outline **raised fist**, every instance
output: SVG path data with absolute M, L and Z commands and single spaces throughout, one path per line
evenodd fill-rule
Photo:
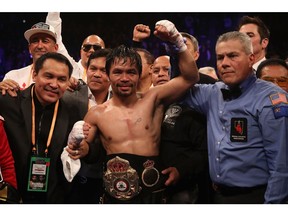
M 179 50 L 179 52 L 182 52 L 186 50 L 187 48 L 186 44 L 185 44 L 182 36 L 178 31 L 173 23 L 167 20 L 161 20 L 156 23 L 155 28 L 154 35 L 164 41 L 168 41 L 176 45 L 176 46 Z
M 133 34 L 133 41 L 142 42 L 142 41 L 150 36 L 151 31 L 149 27 L 149 26 L 142 24 L 138 24 L 134 27 Z

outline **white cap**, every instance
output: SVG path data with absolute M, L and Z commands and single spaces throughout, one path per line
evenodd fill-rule
M 57 36 L 54 27 L 43 22 L 40 22 L 35 24 L 30 28 L 32 29 L 27 30 L 24 34 L 25 39 L 29 42 L 30 37 L 35 34 L 38 33 L 44 33 L 52 36 L 55 40 L 56 41 Z

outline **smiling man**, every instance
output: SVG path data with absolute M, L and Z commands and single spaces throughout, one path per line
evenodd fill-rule
M 75 142 L 71 139 L 67 150 L 74 160 L 87 155 L 91 143 L 95 136 L 99 137 L 107 154 L 105 161 L 105 169 L 103 175 L 105 186 L 105 194 L 103 197 L 103 203 L 161 203 L 165 202 L 165 198 L 164 193 L 166 185 L 171 184 L 175 178 L 175 172 L 170 169 L 164 169 L 163 165 L 159 157 L 159 152 L 161 125 L 164 112 L 164 107 L 178 99 L 192 86 L 198 81 L 198 70 L 194 60 L 187 48 L 182 37 L 174 25 L 171 21 L 163 20 L 156 23 L 154 34 L 162 40 L 168 40 L 174 44 L 179 48 L 179 66 L 182 75 L 164 84 L 151 88 L 140 98 L 137 95 L 137 86 L 140 79 L 142 67 L 142 63 L 140 55 L 133 48 L 129 48 L 122 45 L 116 48 L 107 56 L 106 67 L 106 71 L 109 77 L 113 93 L 113 97 L 104 103 L 90 109 L 83 120 L 91 125 L 88 138 L 82 141 L 80 140 Z M 72 129 L 71 136 L 78 136 Z
M 29 52 L 32 57 L 32 64 L 25 67 L 7 72 L 4 77 L 2 82 L 0 82 L 0 89 L 17 89 L 19 88 L 23 90 L 29 86 L 33 81 L 32 77 L 35 66 L 35 61 L 39 58 L 44 54 L 48 52 L 57 52 L 58 48 L 58 44 L 56 42 L 56 38 L 57 38 L 55 30 L 52 26 L 42 22 L 40 22 L 35 24 L 23 34 L 28 43 Z
M 0 95 L 0 114 L 4 117 L 5 121 L 4 125 L 7 132 L 7 136 L 10 144 L 15 163 L 18 188 L 22 197 L 24 203 L 65 203 L 67 199 L 68 183 L 65 179 L 62 169 L 62 164 L 60 158 L 63 149 L 66 145 L 69 133 L 74 123 L 68 111 L 68 105 L 61 99 L 69 83 L 69 79 L 72 73 L 72 66 L 67 58 L 61 54 L 55 53 L 47 53 L 43 55 L 36 61 L 32 76 L 34 84 L 22 91 L 18 91 L 16 98 L 9 95 Z M 44 188 L 33 188 L 29 187 L 29 181 L 33 175 L 44 175 L 46 180 Z

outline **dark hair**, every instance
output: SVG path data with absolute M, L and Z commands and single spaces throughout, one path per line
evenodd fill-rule
M 96 58 L 105 57 L 109 56 L 107 55 L 113 50 L 109 48 L 103 48 L 105 49 L 101 49 L 97 50 L 90 55 L 87 63 L 87 68 L 89 67 L 91 60 L 95 59 Z
M 288 70 L 288 66 L 286 62 L 285 61 L 281 59 L 272 58 L 270 59 L 266 59 L 265 61 L 261 62 L 261 63 L 258 67 L 256 73 L 257 78 L 260 78 L 262 73 L 262 69 L 267 66 L 275 65 L 278 66 L 276 65 L 282 66 Z
M 68 66 L 69 72 L 69 77 L 70 79 L 73 69 L 73 67 L 69 60 L 63 55 L 59 53 L 55 52 L 49 52 L 45 54 L 44 54 L 38 59 L 36 60 L 35 65 L 35 71 L 37 75 L 42 68 L 44 63 L 47 59 L 52 59 L 58 62 L 63 63 Z
M 144 53 L 144 57 L 146 60 L 148 64 L 153 64 L 155 60 L 155 58 L 148 50 L 141 48 L 133 48 L 138 52 L 142 52 Z
M 112 50 L 108 55 L 106 59 L 106 68 L 105 68 L 108 75 L 109 77 L 111 66 L 113 63 L 118 62 L 123 60 L 123 63 L 126 63 L 129 58 L 131 65 L 135 65 L 139 73 L 139 76 L 141 76 L 142 70 L 142 66 L 141 57 L 137 52 L 135 49 L 127 47 L 123 45 L 120 45 Z
M 240 20 L 238 27 L 238 32 L 242 26 L 246 24 L 254 24 L 258 26 L 258 30 L 261 40 L 261 41 L 266 38 L 269 39 L 270 37 L 270 32 L 268 28 L 262 20 L 258 17 L 243 16 Z

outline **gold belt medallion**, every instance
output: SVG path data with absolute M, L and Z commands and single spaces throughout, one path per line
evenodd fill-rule
M 141 189 L 141 187 L 139 187 L 139 177 L 135 169 L 133 169 L 130 165 L 129 161 L 116 156 L 116 157 L 112 159 L 107 162 L 107 170 L 104 174 L 104 181 L 106 190 L 111 196 L 115 198 L 123 201 L 132 199 L 132 198 L 140 193 Z

